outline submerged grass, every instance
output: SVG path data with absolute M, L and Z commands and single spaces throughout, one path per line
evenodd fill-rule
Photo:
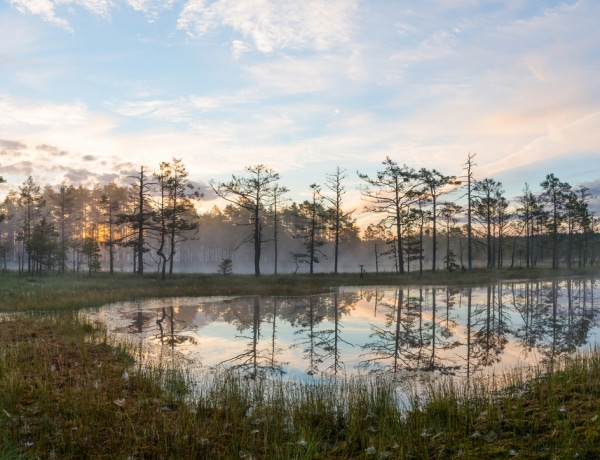
M 0 320 L 0 458 L 111 459 L 168 458 L 244 459 L 413 459 L 600 458 L 600 352 L 596 350 L 557 363 L 552 367 L 540 367 L 527 371 L 513 371 L 492 382 L 475 381 L 459 386 L 448 381 L 430 385 L 423 396 L 412 395 L 406 408 L 401 406 L 393 380 L 381 378 L 302 383 L 279 380 L 272 382 L 245 380 L 235 373 L 223 372 L 205 376 L 197 388 L 183 369 L 163 367 L 142 368 L 135 364 L 126 345 L 116 345 L 101 325 L 85 323 L 75 314 L 27 314 Z
M 90 307 L 96 307 L 112 302 L 145 298 L 224 295 L 303 295 L 327 292 L 334 286 L 411 285 L 477 285 L 503 280 L 540 279 L 563 276 L 589 276 L 598 274 L 597 268 L 564 272 L 539 268 L 531 270 L 518 269 L 512 270 L 477 270 L 472 273 L 448 272 L 440 271 L 433 273 L 426 270 L 421 277 L 418 273 L 407 273 L 401 276 L 395 273 L 367 274 L 361 278 L 358 274 L 276 275 L 267 275 L 257 278 L 251 275 L 177 274 L 162 281 L 156 273 L 140 277 L 126 273 L 99 273 L 92 276 L 81 274 L 50 275 L 42 277 L 28 277 L 9 272 L 0 275 L 0 311 L 30 311 L 69 310 Z

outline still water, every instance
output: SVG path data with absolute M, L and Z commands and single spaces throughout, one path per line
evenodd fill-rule
M 436 375 L 447 374 L 468 377 L 546 362 L 596 345 L 600 316 L 597 305 L 600 293 L 598 279 L 571 278 L 529 282 L 519 281 L 472 287 L 342 287 L 331 293 L 305 297 L 212 297 L 155 299 L 112 304 L 84 314 L 87 318 L 104 322 L 113 334 L 134 344 L 140 360 L 148 363 L 158 361 L 182 364 L 193 374 L 221 367 L 237 369 L 246 376 L 281 376 L 302 380 L 334 375 L 345 376 L 379 373 L 398 375 Z

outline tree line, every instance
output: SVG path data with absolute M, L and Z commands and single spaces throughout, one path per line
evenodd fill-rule
M 103 269 L 131 271 L 142 277 L 150 268 L 164 279 L 176 270 L 205 271 L 210 264 L 224 275 L 247 262 L 256 276 L 261 276 L 267 263 L 271 272 L 287 271 L 315 273 L 318 267 L 329 272 L 364 270 L 406 272 L 473 270 L 474 263 L 489 269 L 520 266 L 531 268 L 543 263 L 557 269 L 562 262 L 568 268 L 589 266 L 596 262 L 598 219 L 589 211 L 590 189 L 560 181 L 554 174 L 548 174 L 536 193 L 526 183 L 522 192 L 511 204 L 500 182 L 492 178 L 474 179 L 475 154 L 468 154 L 461 177 L 443 174 L 437 170 L 404 166 L 387 157 L 373 176 L 357 171 L 364 208 L 348 210 L 344 201 L 349 172 L 341 167 L 323 175 L 323 182 L 309 184 L 310 198 L 299 203 L 292 200 L 278 173 L 265 165 L 251 165 L 225 182 L 209 181 L 210 188 L 225 204 L 200 213 L 198 209 L 204 194 L 194 188 L 181 158 L 160 163 L 150 174 L 144 165 L 121 186 L 113 182 L 89 188 L 66 184 L 41 186 L 31 177 L 7 194 L 0 209 L 0 262 L 5 270 L 14 267 L 20 274 L 41 275 L 50 272 L 87 271 L 90 275 Z M 360 212 L 372 215 L 372 222 L 361 233 L 355 215 Z

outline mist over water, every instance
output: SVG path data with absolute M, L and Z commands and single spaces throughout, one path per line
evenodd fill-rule
M 213 297 L 156 299 L 118 303 L 82 313 L 89 319 L 103 321 L 116 337 L 136 344 L 138 358 L 147 363 L 162 360 L 163 364 L 177 363 L 186 366 L 192 374 L 218 368 L 235 368 L 249 378 L 282 376 L 293 379 L 313 379 L 322 376 L 348 376 L 370 374 L 384 374 L 399 377 L 452 375 L 463 379 L 487 373 L 500 373 L 510 368 L 538 364 L 593 347 L 597 344 L 600 319 L 597 302 L 600 294 L 597 279 L 570 278 L 544 281 L 517 281 L 474 287 L 343 287 L 332 293 L 303 297 Z

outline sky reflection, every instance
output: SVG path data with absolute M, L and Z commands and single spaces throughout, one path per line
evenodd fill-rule
M 247 376 L 284 376 L 294 379 L 379 373 L 398 375 L 452 375 L 469 377 L 552 360 L 596 344 L 599 318 L 597 311 L 598 280 L 578 278 L 530 282 L 522 281 L 475 287 L 403 287 L 341 288 L 335 293 L 304 297 L 221 297 L 157 299 L 113 304 L 84 314 L 90 319 L 103 321 L 118 338 L 136 344 L 139 357 L 148 362 L 158 359 L 174 360 L 187 366 L 192 373 L 220 367 L 235 368 Z

